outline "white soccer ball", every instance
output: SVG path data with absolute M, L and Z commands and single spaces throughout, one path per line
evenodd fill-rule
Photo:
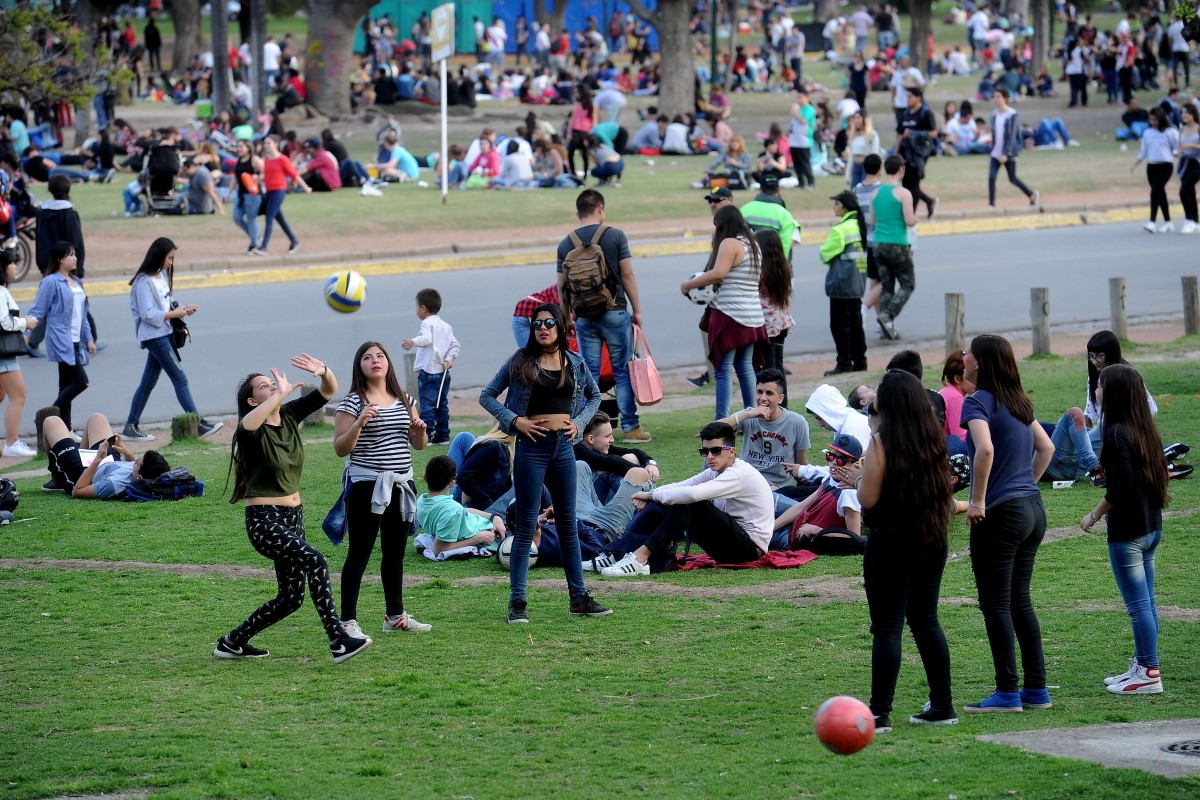
M 501 566 L 506 570 L 510 569 L 510 553 L 516 537 L 510 535 L 503 539 L 498 548 L 496 556 Z M 538 551 L 536 545 L 531 542 L 529 557 L 529 567 L 535 566 L 538 556 Z
M 688 297 L 691 302 L 700 306 L 707 306 L 716 298 L 716 291 L 715 284 L 710 284 L 705 286 L 697 288 L 693 288 L 688 291 Z M 703 272 L 697 272 L 690 276 L 690 279 L 694 279 L 704 274 Z

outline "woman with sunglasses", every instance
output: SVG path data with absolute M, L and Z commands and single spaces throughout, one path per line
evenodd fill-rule
M 550 491 L 570 597 L 570 613 L 574 616 L 605 616 L 612 611 L 598 604 L 585 589 L 575 510 L 576 475 L 573 445 L 599 407 L 599 390 L 582 357 L 568 349 L 565 314 L 560 306 L 544 302 L 536 308 L 531 321 L 529 339 L 505 362 L 480 395 L 480 405 L 496 419 L 500 430 L 517 436 L 513 479 L 516 507 L 516 523 L 510 559 L 510 595 L 508 623 L 528 623 L 526 592 L 529 552 L 537 525 L 543 486 Z M 506 390 L 503 404 L 497 398 Z
M 1031 603 L 1030 588 L 1035 558 L 1046 529 L 1045 512 L 1037 482 L 1053 455 L 1053 445 L 1041 425 L 1034 420 L 1033 404 L 1024 391 L 1011 345 L 1002 337 L 987 335 L 975 337 L 964 355 L 965 377 L 977 390 L 964 400 L 960 421 L 968 427 L 967 449 L 972 463 L 967 520 L 970 526 L 971 561 L 995 669 L 995 693 L 963 709 L 968 713 L 1021 712 L 1025 708 L 1050 708 L 1051 702 L 1046 680 L 1040 625 Z M 1018 676 L 1014 638 L 1022 647 L 1023 687 Z
M 957 719 L 952 700 L 949 650 L 936 613 L 948 547 L 948 529 L 952 503 L 945 439 L 921 382 L 908 372 L 892 371 L 885 374 L 878 387 L 873 407 L 878 426 L 862 462 L 862 474 L 853 480 L 864 510 L 865 524 L 871 531 L 864 554 L 863 571 L 873 633 L 871 707 L 878 731 L 887 731 L 901 662 L 901 640 L 906 619 L 925 667 L 930 699 L 923 711 L 908 718 L 912 724 L 955 724 Z
M 1102 410 L 1096 394 L 1100 373 L 1108 367 L 1117 364 L 1128 365 L 1122 356 L 1120 341 L 1112 332 L 1105 330 L 1093 335 L 1087 343 L 1087 357 L 1088 379 L 1087 398 L 1084 409 L 1073 407 L 1066 411 L 1055 426 L 1044 425 L 1056 449 L 1044 476 L 1051 480 L 1073 480 L 1089 475 L 1097 485 L 1101 484 L 1098 454 L 1102 445 Z M 1147 400 L 1151 415 L 1157 415 L 1157 406 L 1152 396 L 1147 391 Z

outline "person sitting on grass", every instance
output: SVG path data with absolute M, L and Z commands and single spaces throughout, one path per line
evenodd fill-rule
M 806 540 L 830 529 L 847 530 L 855 534 L 861 533 L 861 506 L 852 483 L 847 480 L 849 471 L 862 459 L 864 449 L 861 441 L 849 433 L 839 433 L 829 448 L 824 451 L 829 467 L 829 476 L 814 494 L 785 510 L 773 523 L 776 529 L 789 529 L 791 533 L 788 549 L 801 549 Z
M 48 416 L 43 421 L 42 432 L 51 480 L 43 485 L 43 491 L 63 491 L 78 499 L 120 500 L 131 482 L 138 479 L 153 480 L 169 470 L 171 466 L 159 452 L 151 450 L 138 457 L 127 448 L 119 435 L 113 434 L 109 420 L 101 413 L 93 413 L 88 420 L 81 442 L 77 443 L 63 420 L 57 416 Z
M 425 469 L 424 477 L 428 490 L 417 498 L 417 515 L 421 522 L 421 527 L 433 537 L 433 550 L 435 554 L 464 547 L 486 547 L 504 538 L 507 534 L 502 515 L 467 508 L 456 502 L 452 496 L 455 484 L 456 468 L 454 461 L 448 455 L 439 455 L 431 459 Z
M 701 447 L 706 469 L 691 478 L 652 490 L 635 492 L 631 497 L 634 507 L 643 512 L 634 517 L 619 543 L 629 544 L 632 537 L 643 531 L 647 535 L 643 543 L 625 553 L 615 564 L 601 569 L 601 574 L 610 578 L 650 574 L 650 559 L 671 555 L 685 534 L 718 563 L 742 563 L 757 560 L 768 551 L 774 528 L 772 510 L 774 505 L 770 485 L 757 469 L 737 457 L 735 430 L 726 422 L 712 422 L 700 430 Z M 661 515 L 645 514 L 647 508 L 662 510 Z
M 637 468 L 644 468 L 650 481 L 656 482 L 660 477 L 657 462 L 642 449 L 622 447 L 614 444 L 612 420 L 605 412 L 597 412 L 588 423 L 582 440 L 573 446 L 577 467 L 581 464 L 587 467 L 589 478 L 601 503 L 607 503 L 619 488 L 623 478 Z M 645 481 L 630 481 L 639 484 Z

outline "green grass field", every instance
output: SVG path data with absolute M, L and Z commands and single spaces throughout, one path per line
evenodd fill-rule
M 1124 699 L 1104 692 L 1100 679 L 1123 668 L 1132 635 L 1108 566 L 1102 531 L 1046 543 L 1034 582 L 1055 708 L 1016 715 L 965 717 L 957 727 L 929 731 L 903 722 L 925 699 L 923 671 L 909 640 L 897 694 L 897 728 L 857 756 L 842 759 L 825 751 L 812 735 L 812 716 L 822 699 L 842 693 L 865 697 L 869 690 L 870 638 L 857 558 L 822 558 L 798 570 L 667 574 L 633 584 L 594 578 L 590 588 L 616 612 L 604 619 L 571 619 L 558 569 L 533 569 L 528 627 L 505 625 L 506 576 L 493 561 L 435 565 L 409 551 L 406 608 L 435 629 L 427 635 L 376 636 L 376 646 L 342 667 L 333 666 L 311 604 L 255 639 L 272 656 L 254 663 L 218 661 L 211 654 L 214 641 L 274 591 L 274 581 L 202 565 L 268 568 L 246 541 L 240 509 L 220 499 L 228 452 L 223 448 L 190 441 L 165 450 L 171 462 L 185 464 L 209 483 L 205 498 L 161 505 L 85 503 L 38 492 L 41 477 L 17 479 L 24 496 L 18 515 L 39 519 L 0 531 L 0 558 L 148 562 L 161 568 L 96 563 L 86 570 L 8 560 L 0 569 L 0 633 L 10 645 L 0 665 L 0 781 L 11 799 L 147 789 L 154 797 L 572 797 L 787 798 L 1196 797 L 1200 778 L 1171 780 L 977 742 L 979 733 L 1200 716 L 1200 644 L 1191 621 L 1200 602 L 1194 566 L 1199 559 L 1200 481 L 1172 482 L 1174 499 L 1158 564 L 1165 694 Z M 992 670 L 969 564 L 960 556 L 948 565 L 942 590 L 957 704 L 978 700 L 992 689 Z M 1190 440 L 1200 422 L 1200 362 L 1188 359 L 1199 343 L 1194 338 L 1128 350 L 1158 400 L 1164 441 Z M 345 557 L 320 534 L 319 521 L 336 495 L 340 465 L 329 444 L 330 427 L 308 428 L 309 444 L 303 489 L 311 538 L 338 570 Z M 1048 357 L 1023 364 L 1025 382 L 1044 420 L 1081 401 L 1084 361 Z M 696 470 L 692 435 L 707 419 L 699 411 L 646 414 L 665 481 Z M 1076 527 L 1099 493 L 1078 483 L 1073 489 L 1045 491 L 1050 528 Z M 373 634 L 383 610 L 378 582 L 364 588 L 360 621 Z M 968 534 L 960 518 L 952 529 L 951 551 L 963 552 Z

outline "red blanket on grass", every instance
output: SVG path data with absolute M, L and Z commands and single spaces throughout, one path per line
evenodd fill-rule
M 818 554 L 805 550 L 791 550 L 787 551 L 770 551 L 756 560 L 742 563 L 724 564 L 718 564 L 709 555 L 703 554 L 676 557 L 678 569 L 687 570 L 710 568 L 747 569 L 755 568 L 780 569 L 799 567 L 817 558 Z

